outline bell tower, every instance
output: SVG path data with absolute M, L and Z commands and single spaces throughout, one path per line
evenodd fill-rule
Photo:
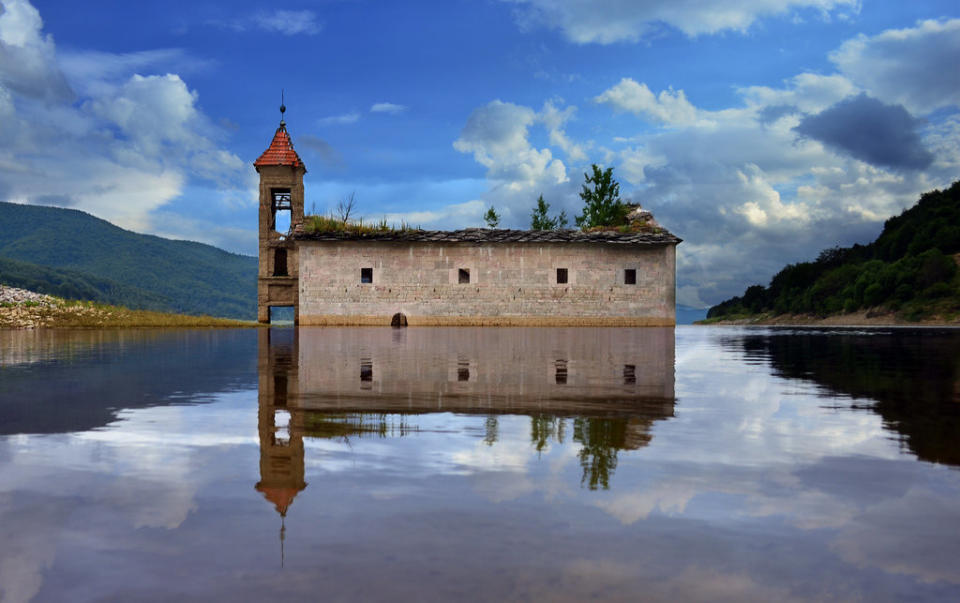
M 306 172 L 305 166 L 295 151 L 284 120 L 285 105 L 281 104 L 281 122 L 268 148 L 253 164 L 260 176 L 259 195 L 259 258 L 258 281 L 258 322 L 269 323 L 271 307 L 293 307 L 295 323 L 299 319 L 298 252 L 292 237 L 294 228 L 304 221 L 304 197 L 303 176 Z

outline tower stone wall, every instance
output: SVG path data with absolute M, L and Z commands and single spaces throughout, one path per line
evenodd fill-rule
M 303 178 L 306 168 L 294 150 L 285 126 L 282 121 L 270 146 L 254 164 L 260 176 L 259 195 L 259 255 L 258 278 L 258 322 L 265 323 L 270 321 L 270 307 L 285 306 L 294 308 L 294 321 L 299 315 L 299 295 L 298 278 L 299 274 L 298 249 L 291 235 L 296 225 L 304 221 L 304 195 Z M 289 230 L 278 231 L 278 214 L 289 211 Z

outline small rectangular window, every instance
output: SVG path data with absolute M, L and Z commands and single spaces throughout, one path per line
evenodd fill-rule
M 465 269 L 461 268 L 458 273 L 458 280 L 459 284 L 470 284 L 470 273 L 469 269 Z
M 286 375 L 274 375 L 274 404 L 276 407 L 283 408 L 287 407 L 287 399 L 288 379 Z
M 369 284 L 373 282 L 373 277 L 372 268 L 361 268 L 361 273 L 360 282 Z
M 368 358 L 360 358 L 360 388 L 366 390 L 372 389 L 373 374 L 372 359 Z
M 636 285 L 636 269 L 626 269 L 624 276 L 624 283 L 628 285 Z
M 568 269 L 564 268 L 557 268 L 556 273 L 556 280 L 557 284 L 566 284 L 568 281 Z
M 559 359 L 555 361 L 555 384 L 567 384 L 568 372 L 567 365 L 567 361 L 564 359 Z

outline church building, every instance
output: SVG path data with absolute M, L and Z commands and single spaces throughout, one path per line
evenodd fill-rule
M 659 226 L 598 231 L 562 230 L 540 231 L 476 228 L 448 231 L 397 229 L 363 231 L 316 229 L 304 215 L 304 164 L 295 150 L 283 119 L 270 144 L 254 165 L 260 177 L 259 215 L 258 321 L 269 322 L 272 308 L 292 307 L 297 325 L 669 326 L 675 325 L 675 248 L 681 240 Z

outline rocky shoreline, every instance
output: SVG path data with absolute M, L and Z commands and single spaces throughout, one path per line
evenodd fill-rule
M 0 304 L 21 304 L 27 302 L 31 302 L 50 306 L 55 304 L 58 299 L 51 296 L 19 288 L 10 287 L 0 284 Z
M 0 285 L 0 328 L 31 329 L 52 326 L 64 323 L 97 326 L 103 323 L 109 315 L 108 311 L 80 302 L 70 302 L 51 296 L 23 289 Z
M 217 327 L 250 327 L 257 326 L 256 322 L 201 316 L 183 315 L 123 308 L 84 301 L 67 300 L 22 289 L 0 285 L 0 329 L 73 328 L 179 327 L 194 328 Z

